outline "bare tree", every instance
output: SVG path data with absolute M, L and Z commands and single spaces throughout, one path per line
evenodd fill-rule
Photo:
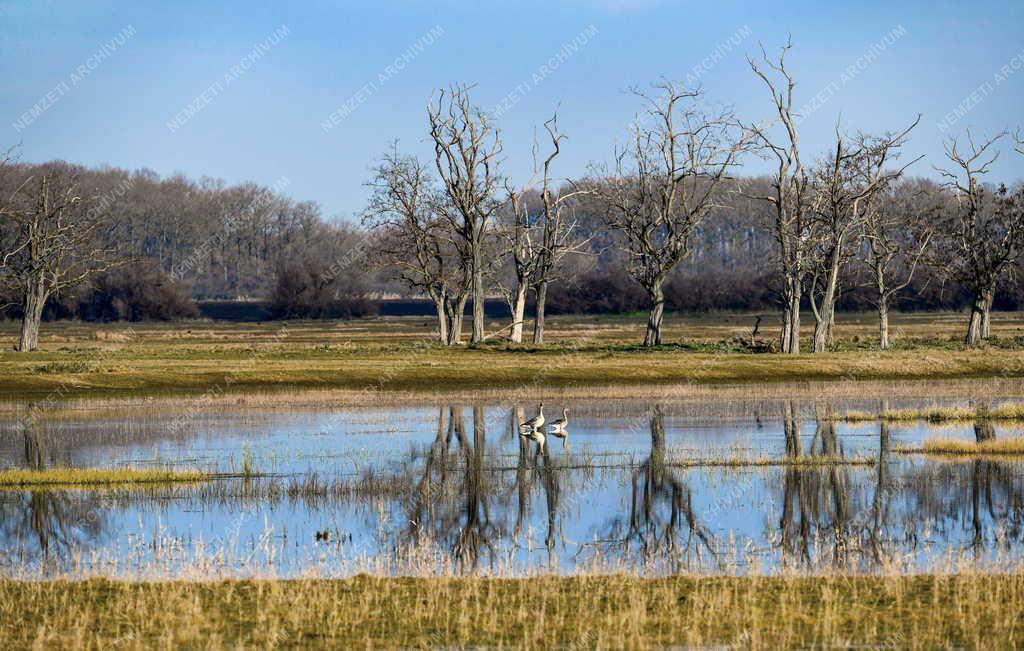
M 834 153 L 818 165 L 811 178 L 814 196 L 811 218 L 811 240 L 814 246 L 811 260 L 809 301 L 815 320 L 812 352 L 824 352 L 832 343 L 835 318 L 835 305 L 839 295 L 841 270 L 854 253 L 854 241 L 866 218 L 868 205 L 872 198 L 902 175 L 907 166 L 894 170 L 887 170 L 887 165 L 894 160 L 907 135 L 921 121 L 919 117 L 903 131 L 875 138 L 862 135 L 850 143 L 836 127 L 836 143 Z
M 510 340 L 515 343 L 522 343 L 527 296 L 531 283 L 531 279 L 537 268 L 540 258 L 540 235 L 538 226 L 528 204 L 529 184 L 519 191 L 506 179 L 505 183 L 508 206 L 510 211 L 508 224 L 501 231 L 501 236 L 506 242 L 513 273 L 513 286 L 509 289 L 499 280 L 496 284 L 505 295 L 512 317 L 510 332 Z
M 578 187 L 555 189 L 551 166 L 561 151 L 560 141 L 566 137 L 559 132 L 556 114 L 544 124 L 551 143 L 551 150 L 543 163 L 541 191 L 542 210 L 541 243 L 538 263 L 533 275 L 533 283 L 536 300 L 536 311 L 534 325 L 533 344 L 543 344 L 544 335 L 547 292 L 550 285 L 560 278 L 563 262 L 567 256 L 579 253 L 585 249 L 591 238 L 580 238 L 577 234 L 577 220 L 573 208 L 575 199 L 587 191 Z
M 434 304 L 438 321 L 438 342 L 444 345 L 458 343 L 461 331 L 461 317 L 470 288 L 459 261 L 454 254 L 450 224 L 436 215 L 436 188 L 425 165 L 414 156 L 401 156 L 396 146 L 379 161 L 370 184 L 373 190 L 363 221 L 364 225 L 379 231 L 381 238 L 378 249 L 386 261 L 410 289 L 428 295 Z
M 38 333 L 44 307 L 49 297 L 74 287 L 92 275 L 113 266 L 99 232 L 105 223 L 105 202 L 80 195 L 79 171 L 63 163 L 53 163 L 42 168 L 19 184 L 17 196 L 2 209 L 0 216 L 14 224 L 14 239 L 12 247 L 0 258 L 0 271 L 6 284 L 12 285 L 21 296 L 22 322 L 18 350 L 24 352 L 35 350 L 38 344 Z
M 498 186 L 498 157 L 502 150 L 499 133 L 485 112 L 471 104 L 468 87 L 454 86 L 447 90 L 441 89 L 436 102 L 432 98 L 427 107 L 431 139 L 434 145 L 436 166 L 447 201 L 438 202 L 439 212 L 451 225 L 457 236 L 457 243 L 472 281 L 473 319 L 471 342 L 481 342 L 484 336 L 485 267 L 484 246 L 488 225 L 500 206 L 495 194 Z
M 723 184 L 746 142 L 743 136 L 736 133 L 737 124 L 728 109 L 706 114 L 699 106 L 701 91 L 682 89 L 667 81 L 656 85 L 659 94 L 653 96 L 638 90 L 634 91 L 647 105 L 646 116 L 634 122 L 630 146 L 616 150 L 614 174 L 602 174 L 592 189 L 605 206 L 608 224 L 624 236 L 624 248 L 628 256 L 628 270 L 647 292 L 650 310 L 644 342 L 645 346 L 661 345 L 665 301 L 664 286 L 669 273 L 690 253 L 691 234 L 715 206 Z M 644 126 L 649 119 L 654 126 Z
M 769 126 L 753 124 L 750 129 L 761 152 L 767 157 L 774 157 L 778 166 L 772 177 L 771 192 L 762 198 L 771 204 L 774 209 L 769 226 L 777 241 L 777 264 L 781 279 L 781 299 L 783 310 L 783 323 L 780 335 L 780 349 L 783 353 L 798 354 L 800 350 L 800 308 L 812 245 L 810 237 L 811 225 L 811 177 L 801 160 L 798 144 L 799 138 L 793 104 L 794 79 L 786 67 L 785 57 L 793 46 L 790 40 L 781 50 L 777 58 L 771 60 L 762 47 L 762 59 L 771 72 L 762 69 L 753 59 L 748 57 L 748 63 L 755 74 L 764 82 L 771 94 L 774 107 L 785 134 L 782 138 L 769 134 Z
M 547 289 L 551 283 L 557 281 L 562 270 L 562 263 L 568 255 L 582 251 L 591 238 L 578 239 L 575 235 L 577 223 L 571 208 L 571 200 L 587 191 L 574 187 L 556 189 L 551 167 L 561 150 L 561 141 L 566 137 L 558 131 L 557 113 L 543 124 L 551 143 L 551 150 L 537 170 L 538 144 L 534 145 L 535 173 L 541 176 L 538 200 L 539 210 L 531 210 L 529 204 L 530 194 L 527 190 L 533 183 L 533 178 L 523 190 L 517 190 L 506 181 L 506 192 L 511 212 L 510 226 L 503 231 L 512 259 L 515 280 L 514 287 L 505 291 L 513 319 L 510 339 L 514 342 L 521 342 L 524 322 L 527 290 L 532 287 L 536 297 L 536 317 L 534 323 L 533 344 L 543 344 Z
M 930 183 L 917 181 L 904 183 L 872 197 L 865 203 L 863 234 L 863 260 L 870 274 L 869 283 L 873 290 L 872 300 L 878 313 L 880 349 L 886 350 L 890 347 L 889 332 L 889 309 L 895 297 L 911 284 L 919 267 L 927 252 L 934 230 L 935 218 L 938 213 L 937 197 L 939 193 Z
M 1011 193 L 1004 185 L 997 188 L 987 187 L 981 180 L 999 156 L 996 146 L 1006 135 L 1005 131 L 979 144 L 968 130 L 966 134 L 967 148 L 963 151 L 959 139 L 953 138 L 945 146 L 945 155 L 953 165 L 953 169 L 939 169 L 954 197 L 942 223 L 936 249 L 948 273 L 971 293 L 971 310 L 965 343 L 972 347 L 989 336 L 990 311 L 999 279 L 1016 263 L 1024 249 L 1024 187 Z

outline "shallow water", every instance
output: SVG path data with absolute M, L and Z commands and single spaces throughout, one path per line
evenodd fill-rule
M 837 403 L 772 401 L 686 404 L 573 403 L 568 444 L 552 438 L 543 454 L 517 434 L 516 424 L 536 408 L 502 404 L 275 412 L 260 410 L 95 420 L 0 422 L 0 467 L 159 465 L 237 474 L 249 468 L 262 476 L 152 489 L 0 491 L 0 573 L 9 575 L 216 576 L 342 576 L 361 571 L 412 573 L 487 571 L 511 575 L 617 569 L 654 573 L 685 571 L 734 573 L 790 570 L 911 571 L 942 570 L 959 563 L 1014 564 L 1024 549 L 1024 463 L 987 460 L 946 461 L 892 452 L 894 446 L 915 444 L 930 436 L 975 439 L 974 424 L 926 425 L 834 422 L 832 415 L 852 409 L 880 409 L 879 400 Z M 810 466 L 720 466 L 722 460 L 784 459 L 803 456 L 840 456 L 859 464 Z M 996 425 L 996 437 L 1020 435 L 1015 427 Z M 547 405 L 546 414 L 559 416 L 563 405 Z

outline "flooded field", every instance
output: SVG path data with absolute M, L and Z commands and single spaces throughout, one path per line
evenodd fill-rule
M 544 447 L 519 435 L 519 423 L 536 413 L 536 404 L 439 404 L 409 407 L 268 409 L 228 408 L 179 414 L 0 422 L 0 469 L 62 467 L 196 469 L 219 475 L 207 482 L 141 488 L 0 490 L 0 574 L 7 576 L 244 577 L 348 576 L 363 571 L 392 574 L 489 573 L 514 576 L 620 570 L 656 575 L 673 572 L 740 574 L 791 571 L 915 572 L 953 570 L 963 562 L 998 567 L 1014 565 L 1024 549 L 1024 465 L 1014 457 L 937 457 L 905 452 L 932 437 L 968 440 L 1019 437 L 1018 423 L 1004 422 L 843 421 L 842 415 L 966 402 L 868 399 L 712 400 L 662 402 L 578 400 L 544 406 L 550 420 L 569 408 L 568 437 L 548 437 Z

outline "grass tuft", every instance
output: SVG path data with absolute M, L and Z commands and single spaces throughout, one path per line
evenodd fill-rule
M 975 441 L 940 438 L 926 439 L 921 447 L 897 447 L 895 451 L 903 453 L 919 453 L 941 455 L 959 455 L 963 456 L 976 455 L 1024 455 L 1024 437 L 1016 437 L 1001 439 L 992 439 L 979 442 Z
M 771 457 L 765 456 L 752 458 L 740 457 L 733 457 L 717 459 L 687 459 L 671 460 L 668 465 L 682 467 L 771 467 L 778 466 L 795 467 L 846 466 L 874 465 L 876 461 L 873 457 L 861 456 L 844 457 L 837 455 L 801 455 L 793 457 Z
M 877 415 L 862 411 L 849 411 L 841 415 L 838 419 L 847 422 L 861 422 L 879 420 L 895 422 L 922 421 L 934 423 L 961 421 L 972 421 L 987 420 L 1010 421 L 1024 420 L 1024 404 L 1018 403 L 1010 403 L 991 408 L 982 406 L 975 409 L 964 407 L 941 407 L 935 406 L 926 408 L 886 410 Z
M 99 469 L 55 468 L 46 470 L 12 469 L 0 471 L 0 487 L 27 487 L 80 486 L 99 486 L 120 484 L 196 482 L 211 478 L 207 474 L 189 470 L 144 470 L 123 468 Z
M 878 415 L 869 412 L 859 411 L 847 411 L 843 415 L 837 419 L 847 422 L 865 422 L 878 420 Z

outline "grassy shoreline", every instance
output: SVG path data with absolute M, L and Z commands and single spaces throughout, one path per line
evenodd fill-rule
M 525 578 L 378 578 L 362 576 L 345 580 L 303 580 L 135 583 L 104 580 L 23 582 L 0 579 L 0 648 L 47 646 L 95 648 L 311 646 L 320 648 L 462 646 L 529 648 L 632 648 L 668 645 L 737 645 L 747 648 L 825 647 L 863 645 L 915 648 L 959 647 L 1014 648 L 1024 640 L 1024 620 L 1018 616 L 1024 597 L 1024 573 L 913 576 L 725 577 L 644 579 L 622 575 Z
M 944 380 L 1024 377 L 1024 317 L 1009 312 L 998 317 L 998 336 L 986 349 L 966 350 L 958 343 L 962 314 L 899 315 L 892 326 L 903 333 L 894 350 L 880 351 L 873 344 L 874 321 L 862 315 L 844 315 L 836 352 L 792 356 L 746 351 L 743 342 L 750 334 L 751 314 L 674 315 L 664 335 L 670 344 L 649 350 L 637 345 L 643 318 L 560 316 L 549 319 L 549 342 L 546 346 L 512 345 L 494 339 L 479 346 L 442 347 L 433 343 L 429 318 L 385 318 L 335 322 L 276 322 L 253 324 L 198 322 L 167 324 L 46 323 L 41 338 L 43 350 L 25 354 L 13 352 L 13 323 L 0 328 L 0 400 L 46 400 L 137 395 L 229 395 L 248 391 L 312 389 L 373 393 L 392 392 L 511 390 L 535 387 L 562 388 L 688 384 L 713 385 L 799 382 Z
M 255 352 L 165 349 L 154 351 L 108 351 L 101 354 L 68 351 L 0 355 L 0 398 L 30 400 L 123 396 L 142 393 L 150 395 L 217 395 L 269 389 L 334 389 L 368 393 L 430 391 L 517 390 L 525 387 L 636 386 L 696 383 L 714 385 L 826 381 L 889 381 L 1024 378 L 1024 350 L 847 352 L 792 356 L 772 354 L 698 353 L 671 349 L 625 352 L 599 348 L 582 350 L 555 346 L 541 350 L 411 348 L 398 346 L 381 349 L 364 348 L 343 352 L 291 349 L 260 349 Z

